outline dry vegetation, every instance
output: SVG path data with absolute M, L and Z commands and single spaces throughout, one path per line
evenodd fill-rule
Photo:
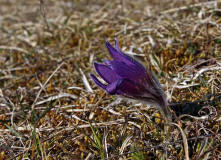
M 183 159 L 188 156 L 192 159 L 219 159 L 221 154 L 221 91 L 221 12 L 216 8 L 215 1 L 185 0 L 141 0 L 137 1 L 121 0 L 110 1 L 100 0 L 17 0 L 0 0 L 0 159 L 123 159 Z M 105 47 L 105 39 L 112 42 L 117 37 L 123 50 L 139 59 L 147 67 L 151 68 L 162 84 L 172 105 L 174 121 L 180 128 L 174 125 L 170 127 L 169 137 L 164 136 L 163 123 L 157 110 L 138 104 L 121 101 L 116 97 L 108 95 L 94 84 L 89 77 L 87 73 L 94 72 L 93 61 L 99 62 L 103 59 L 110 58 Z M 186 138 L 181 136 L 181 131 L 185 133 L 188 145 L 183 147 Z M 189 153 L 184 154 L 187 148 Z M 187 101 L 195 103 L 183 103 Z

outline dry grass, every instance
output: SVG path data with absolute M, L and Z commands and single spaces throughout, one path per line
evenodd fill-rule
M 41 0 L 37 1 L 31 0 L 0 0 L 0 23 L 0 159 L 120 159 L 182 159 L 189 157 L 194 160 L 201 159 L 218 159 L 221 154 L 221 109 L 220 96 L 210 96 L 210 102 L 202 108 L 200 114 L 186 115 L 180 112 L 181 117 L 174 119 L 175 125 L 171 126 L 169 132 L 169 138 L 164 133 L 163 128 L 164 124 L 156 110 L 142 105 L 120 101 L 115 97 L 107 95 L 90 80 L 88 73 L 93 72 L 93 61 L 100 61 L 104 58 L 110 58 L 104 44 L 105 40 L 113 41 L 116 36 L 123 50 L 128 53 L 133 55 L 147 66 L 151 68 L 162 84 L 171 102 L 204 100 L 206 95 L 220 95 L 221 86 L 221 12 L 216 7 L 216 1 L 203 1 L 195 0 L 181 1 L 141 0 L 137 1 L 121 0 L 110 1 L 100 0 L 55 0 Z

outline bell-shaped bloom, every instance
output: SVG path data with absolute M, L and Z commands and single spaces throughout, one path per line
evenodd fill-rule
M 104 64 L 96 63 L 95 61 L 94 66 L 96 71 L 99 75 L 107 84 L 102 83 L 97 77 L 92 74 L 90 74 L 91 77 L 96 84 L 105 90 L 110 94 L 114 95 L 114 94 L 122 96 L 131 99 L 140 101 L 146 104 L 152 105 L 158 108 L 163 114 L 167 120 L 171 120 L 171 115 L 168 109 L 168 105 L 165 94 L 160 84 L 153 74 L 150 70 L 146 70 L 144 66 L 140 63 L 131 57 L 122 52 L 119 48 L 117 39 L 115 42 L 115 48 L 107 41 L 106 46 L 110 54 L 113 58 L 113 60 L 104 60 Z

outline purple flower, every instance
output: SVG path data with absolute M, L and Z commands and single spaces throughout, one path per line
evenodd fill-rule
M 94 66 L 96 71 L 100 76 L 107 84 L 101 82 L 92 74 L 90 74 L 91 77 L 96 84 L 105 90 L 110 94 L 120 95 L 124 97 L 132 99 L 141 101 L 146 104 L 150 104 L 156 106 L 163 114 L 167 120 L 171 120 L 171 116 L 168 109 L 168 105 L 165 94 L 160 84 L 153 74 L 150 70 L 146 70 L 144 66 L 140 63 L 131 57 L 122 52 L 119 48 L 117 39 L 115 42 L 115 48 L 106 40 L 106 46 L 110 54 L 113 58 L 113 60 L 104 60 L 104 64 L 96 63 L 95 61 Z

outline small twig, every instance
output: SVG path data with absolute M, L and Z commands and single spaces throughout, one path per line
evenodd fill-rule
M 125 2 L 126 1 L 122 0 L 120 1 L 121 5 L 121 13 L 123 13 L 124 12 Z
M 43 85 L 39 91 L 32 105 L 32 110 L 33 110 L 41 93 L 42 91 L 50 80 L 54 75 L 61 67 L 64 63 L 63 61 L 55 70 L 49 77 Z
M 109 156 L 108 153 L 108 149 L 107 140 L 108 134 L 106 130 L 105 129 L 104 138 L 103 136 L 103 141 L 104 145 L 103 145 L 105 152 L 106 158 L 110 157 Z
M 179 128 L 180 131 L 183 139 L 183 142 L 185 154 L 186 160 L 189 160 L 189 153 L 188 144 L 187 140 L 186 135 L 182 129 L 178 124 L 174 123 L 169 123 L 173 125 L 174 125 Z
M 197 160 L 201 160 L 205 155 L 212 151 L 214 151 L 214 149 L 219 148 L 217 147 L 221 146 L 221 144 L 218 144 L 214 146 L 210 149 L 201 154 L 197 159 Z
M 201 85 L 198 83 L 191 83 L 193 84 L 181 85 L 174 85 L 173 88 L 183 89 L 193 87 Z
M 28 51 L 21 48 L 8 46 L 0 46 L 0 49 L 8 50 L 12 51 L 16 51 L 24 53 L 26 53 L 27 55 Z
M 133 136 L 128 136 L 124 141 L 120 149 L 119 153 L 122 154 L 123 154 L 124 151 L 128 144 L 132 137 L 133 139 Z
M 82 80 L 84 84 L 87 91 L 91 93 L 93 93 L 93 91 L 84 73 L 81 69 L 82 68 L 79 69 L 82 76 Z
M 38 105 L 48 102 L 61 98 L 66 97 L 73 99 L 76 99 L 78 97 L 72 94 L 64 93 L 59 93 L 58 95 L 52 96 L 48 98 L 47 99 L 36 103 L 35 105 Z
M 91 151 L 90 154 L 89 152 L 87 156 L 86 156 L 85 160 L 89 160 L 92 155 Z
M 209 116 L 207 115 L 199 117 L 194 116 L 186 114 L 182 114 L 184 115 L 179 116 L 179 120 L 180 119 L 184 117 L 189 117 L 196 120 L 204 120 L 208 119 Z
M 214 71 L 215 70 L 221 70 L 221 67 L 217 66 L 215 67 L 202 68 L 200 71 L 197 72 L 193 79 L 194 80 L 196 80 L 202 73 L 210 70 Z
M 50 31 L 49 23 L 48 23 L 46 15 L 45 8 L 44 0 L 39 0 L 40 2 L 40 10 L 45 23 L 47 27 L 48 31 Z
M 177 8 L 174 8 L 161 12 L 161 14 L 166 14 L 175 12 L 190 9 L 188 8 L 200 7 L 204 6 L 215 5 L 216 3 L 216 1 L 212 1 L 210 2 L 204 2 L 191 5 L 181 7 Z

